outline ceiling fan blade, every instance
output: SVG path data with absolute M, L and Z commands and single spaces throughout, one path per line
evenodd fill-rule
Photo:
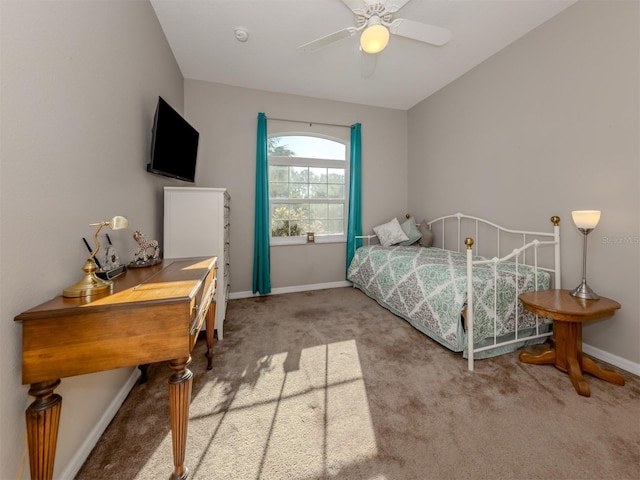
M 391 33 L 408 38 L 438 46 L 448 43 L 452 35 L 448 29 L 414 21 L 405 19 L 395 19 L 389 27 Z
M 361 51 L 360 67 L 361 73 L 361 78 L 368 78 L 373 75 L 376 68 L 377 62 L 378 54 L 371 54 Z
M 367 12 L 368 7 L 367 3 L 363 0 L 340 0 L 357 15 L 362 15 Z
M 410 0 L 388 0 L 386 3 L 386 9 L 385 7 L 386 12 L 390 13 L 394 13 L 396 12 L 406 5 Z
M 355 27 L 349 27 L 344 29 L 330 34 L 307 43 L 300 46 L 296 49 L 298 53 L 307 53 L 312 52 L 342 39 L 349 37 L 355 34 L 357 31 Z

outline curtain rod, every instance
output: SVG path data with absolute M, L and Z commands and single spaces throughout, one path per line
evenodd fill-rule
M 317 122 L 304 121 L 288 119 L 275 118 L 267 117 L 268 120 L 280 121 L 296 123 L 302 123 L 310 125 L 308 126 L 316 125 L 331 126 L 338 127 L 342 127 L 351 129 L 351 125 L 346 125 L 329 123 Z

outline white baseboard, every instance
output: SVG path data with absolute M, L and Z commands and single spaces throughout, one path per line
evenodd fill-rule
M 68 479 L 75 478 L 77 474 L 87 459 L 93 449 L 136 383 L 141 374 L 139 369 L 135 368 L 125 384 L 122 387 L 100 419 L 73 457 L 60 474 L 60 478 Z
M 632 362 L 626 359 L 617 356 L 587 344 L 583 344 L 582 349 L 585 354 L 589 355 L 621 369 L 636 375 L 640 375 L 640 364 Z
M 276 288 L 272 289 L 271 295 L 301 292 L 315 290 L 347 287 L 351 287 L 353 283 L 346 281 L 339 282 L 335 282 L 316 284 L 303 285 L 288 287 Z M 237 299 L 261 296 L 259 294 L 255 294 L 250 291 L 246 291 L 244 292 L 238 292 L 230 293 L 229 298 L 230 300 Z

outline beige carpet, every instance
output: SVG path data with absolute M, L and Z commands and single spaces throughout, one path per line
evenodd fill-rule
M 381 480 L 448 479 L 640 479 L 640 378 L 622 371 L 627 383 L 623 388 L 587 375 L 592 397 L 577 396 L 566 374 L 551 366 L 521 365 L 515 353 L 476 362 L 476 372 L 467 372 L 466 361 L 428 338 L 354 288 L 335 289 L 230 301 L 223 340 L 216 343 L 214 369 L 207 372 L 203 340 L 199 341 L 193 355 L 194 383 L 189 425 L 186 463 L 193 479 L 219 480 L 281 480 L 352 479 Z M 80 480 L 168 478 L 173 469 L 167 393 L 168 365 L 151 365 L 148 383 L 135 387 L 76 478 Z

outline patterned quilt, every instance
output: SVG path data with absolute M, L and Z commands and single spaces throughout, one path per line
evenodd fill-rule
M 466 254 L 435 248 L 369 245 L 357 249 L 346 276 L 353 284 L 382 305 L 411 323 L 416 328 L 455 352 L 466 351 L 467 343 L 461 316 L 467 300 Z M 519 330 L 536 326 L 535 316 L 524 310 L 516 297 L 516 281 L 519 293 L 534 290 L 535 277 L 533 268 L 519 263 L 517 276 L 515 263 L 498 263 L 496 283 L 492 265 L 473 266 L 474 312 L 474 344 L 479 345 L 487 344 L 483 340 L 494 337 L 494 317 L 497 317 L 496 334 L 499 338 L 514 332 L 517 308 Z M 550 276 L 547 272 L 538 270 L 538 289 L 550 288 Z

